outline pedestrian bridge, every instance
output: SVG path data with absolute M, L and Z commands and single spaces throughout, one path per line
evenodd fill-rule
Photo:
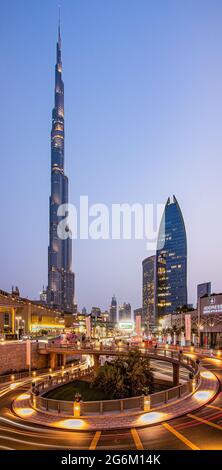
M 169 351 L 165 349 L 146 348 L 144 347 L 137 348 L 131 344 L 125 345 L 121 345 L 108 346 L 101 343 L 98 347 L 96 344 L 84 345 L 65 344 L 45 343 L 39 343 L 38 348 L 38 353 L 50 356 L 49 357 L 49 362 L 51 369 L 55 369 L 59 365 L 66 365 L 66 356 L 80 356 L 89 355 L 93 357 L 94 361 L 94 369 L 97 374 L 99 367 L 99 360 L 100 356 L 116 357 L 123 356 L 128 356 L 129 352 L 138 349 L 144 357 L 172 364 L 173 380 L 173 386 L 177 386 L 179 383 L 179 374 L 180 366 L 184 366 L 193 372 L 193 362 L 188 356 L 184 356 L 176 351 Z

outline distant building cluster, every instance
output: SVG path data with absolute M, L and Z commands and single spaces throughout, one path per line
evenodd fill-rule
M 62 309 L 49 307 L 45 298 L 46 294 L 44 287 L 40 295 L 40 300 L 31 300 L 21 297 L 18 287 L 13 287 L 11 293 L 0 290 L 0 335 L 6 339 L 18 339 L 28 336 L 35 338 L 47 334 L 60 335 L 65 332 L 69 332 L 77 335 L 95 338 L 104 338 L 118 334 L 118 325 L 121 324 L 122 329 L 130 327 L 133 331 L 133 324 L 131 320 L 131 305 L 125 302 L 124 304 L 118 307 L 116 297 L 112 297 L 111 304 L 108 310 L 102 311 L 100 307 L 96 306 L 92 307 L 89 314 L 84 306 L 80 313 L 76 305 L 73 306 L 73 311 Z M 120 316 L 120 323 L 117 321 Z

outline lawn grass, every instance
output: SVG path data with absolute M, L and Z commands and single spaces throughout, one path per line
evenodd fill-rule
M 82 380 L 75 380 L 75 381 L 65 384 L 55 389 L 50 391 L 43 396 L 53 399 L 69 401 L 74 401 L 76 393 L 80 393 L 83 401 L 89 401 L 104 400 L 109 399 L 103 392 L 102 390 L 95 389 L 90 387 L 90 383 Z

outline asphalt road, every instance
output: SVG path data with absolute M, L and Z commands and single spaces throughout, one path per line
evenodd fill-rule
M 213 401 L 192 414 L 168 421 L 168 422 L 140 429 L 94 432 L 84 431 L 69 431 L 57 430 L 32 424 L 17 417 L 12 411 L 11 405 L 14 398 L 19 394 L 27 391 L 29 387 L 28 380 L 22 381 L 18 387 L 13 390 L 6 386 L 0 387 L 0 449 L 59 449 L 75 450 L 84 449 L 127 450 L 136 449 L 163 450 L 167 449 L 171 450 L 210 449 L 222 449 L 222 361 L 215 359 L 208 358 L 202 360 L 203 365 L 208 369 L 213 371 L 217 376 L 221 384 L 219 393 Z

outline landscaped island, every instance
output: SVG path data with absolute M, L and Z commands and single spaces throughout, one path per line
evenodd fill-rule
M 140 350 L 130 351 L 127 358 L 119 358 L 110 362 L 107 361 L 99 370 L 97 377 L 91 379 L 93 381 L 78 380 L 68 383 L 52 390 L 45 394 L 45 397 L 60 400 L 74 401 L 77 395 L 84 401 L 106 400 L 127 398 L 142 395 L 146 395 L 155 391 L 159 391 L 160 387 L 154 385 L 154 380 L 149 359 L 141 355 Z M 161 386 L 161 389 L 166 388 Z

